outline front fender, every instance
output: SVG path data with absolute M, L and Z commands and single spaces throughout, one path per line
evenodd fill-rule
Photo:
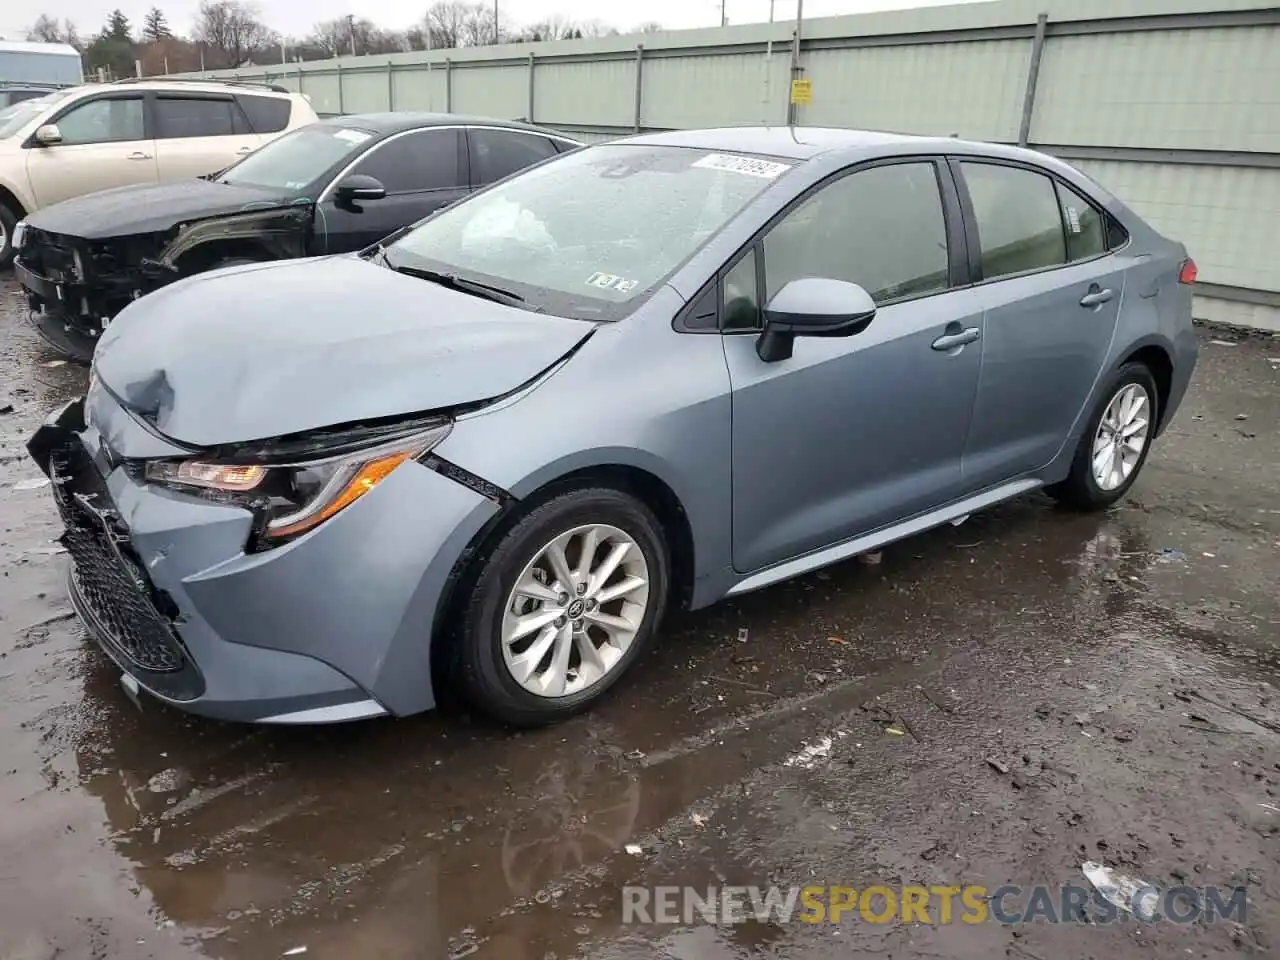
M 178 261 L 193 250 L 211 243 L 249 241 L 259 244 L 278 257 L 289 258 L 304 256 L 306 233 L 311 221 L 311 207 L 307 203 L 289 206 L 238 213 L 179 225 L 177 236 L 161 252 L 159 262 L 167 267 L 176 269 Z

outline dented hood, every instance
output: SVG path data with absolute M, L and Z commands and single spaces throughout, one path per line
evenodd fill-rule
M 200 447 L 264 439 L 362 420 L 428 412 L 499 397 L 544 372 L 592 333 L 592 323 L 536 314 L 444 288 L 349 256 L 241 266 L 196 276 L 163 288 L 127 306 L 106 329 L 94 357 L 95 376 L 123 405 L 170 439 Z
M 92 240 L 166 231 L 185 221 L 287 205 L 289 198 L 277 191 L 194 179 L 155 185 L 135 185 L 119 187 L 66 200 L 38 210 L 26 218 L 32 227 L 49 233 Z

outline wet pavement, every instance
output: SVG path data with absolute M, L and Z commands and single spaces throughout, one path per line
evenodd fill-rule
M 1280 948 L 1280 667 L 1280 339 L 1208 334 L 1190 397 L 1127 500 L 1105 516 L 1074 516 L 1037 495 L 887 549 L 879 566 L 853 562 L 667 623 L 659 647 L 599 710 L 551 730 L 514 735 L 455 712 L 325 729 L 261 729 L 218 724 L 127 700 L 110 665 L 84 638 L 63 595 L 59 528 L 47 489 L 17 489 L 38 476 L 21 444 L 49 407 L 83 389 L 84 370 L 54 361 L 25 326 L 17 290 L 0 278 L 0 410 L 0 501 L 0 959 L 198 956 L 344 958 L 604 958 L 1087 957 L 1266 955 Z M 623 924 L 623 885 L 714 885 L 1080 885 L 1089 859 L 1158 885 L 1247 887 L 1244 922 L 1071 924 L 869 923 L 850 914 L 843 923 Z

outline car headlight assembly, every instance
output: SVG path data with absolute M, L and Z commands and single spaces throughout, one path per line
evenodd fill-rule
M 252 507 L 261 520 L 258 532 L 259 545 L 264 548 L 279 545 L 312 530 L 372 490 L 403 462 L 421 458 L 446 438 L 453 424 L 444 421 L 429 428 L 376 446 L 290 463 L 239 463 L 193 460 L 160 460 L 147 462 L 144 473 L 148 482 L 179 490 L 204 493 Z

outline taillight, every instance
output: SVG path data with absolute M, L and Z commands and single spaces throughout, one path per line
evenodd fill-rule
M 1179 283 L 1189 285 L 1194 284 L 1197 279 L 1197 267 L 1195 263 L 1192 259 L 1188 258 L 1182 263 L 1178 277 Z

